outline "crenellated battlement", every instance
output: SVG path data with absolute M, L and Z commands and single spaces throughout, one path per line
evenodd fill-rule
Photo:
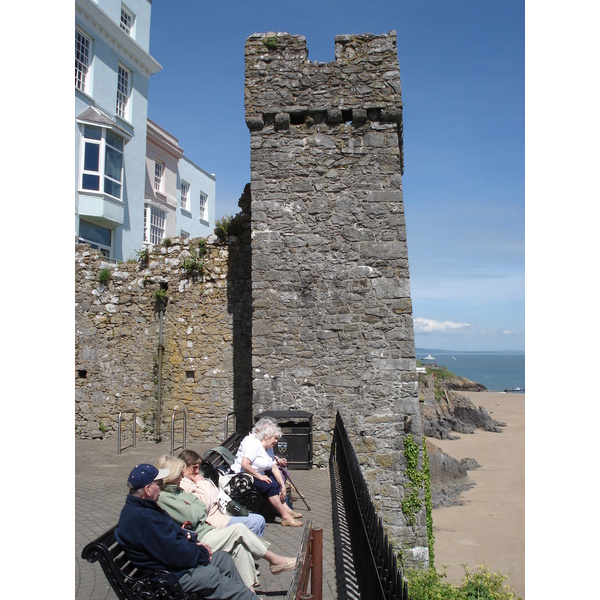
M 395 30 L 386 35 L 339 35 L 335 37 L 335 60 L 328 63 L 309 62 L 305 37 L 283 33 L 254 34 L 247 39 L 245 50 L 246 60 L 246 124 L 253 131 L 272 126 L 280 130 L 288 129 L 290 125 L 311 127 L 322 124 L 333 126 L 344 123 L 360 126 L 367 122 L 395 123 L 402 129 L 402 100 Z

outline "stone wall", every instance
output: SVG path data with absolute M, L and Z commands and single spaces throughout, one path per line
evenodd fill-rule
M 248 243 L 249 235 L 245 235 L 227 246 L 208 244 L 204 273 L 188 274 L 182 266 L 184 258 L 198 255 L 198 240 L 174 238 L 170 246 L 157 246 L 151 251 L 147 267 L 135 261 L 115 264 L 106 262 L 103 256 L 86 245 L 77 245 L 75 255 L 76 299 L 75 326 L 76 435 L 80 437 L 116 437 L 119 412 L 128 409 L 136 410 L 138 439 L 154 439 L 158 434 L 157 420 L 159 382 L 161 394 L 160 436 L 170 440 L 172 412 L 187 409 L 187 442 L 222 440 L 226 415 L 236 411 L 238 431 L 246 431 L 251 424 L 250 333 L 250 273 Z M 161 326 L 155 293 L 160 286 L 167 287 L 168 303 L 163 313 L 161 358 L 159 352 Z M 182 416 L 178 411 L 175 422 L 176 442 L 182 440 Z M 122 430 L 131 438 L 132 416 L 124 413 Z M 97 282 L 101 269 L 109 269 L 112 277 L 106 286 Z M 231 418 L 231 431 L 235 422 Z
M 422 448 L 422 421 L 419 413 L 411 296 L 402 189 L 402 101 L 395 31 L 387 35 L 347 35 L 335 37 L 335 62 L 310 63 L 305 38 L 284 33 L 255 34 L 246 40 L 245 119 L 251 134 L 252 247 L 252 361 L 254 410 L 303 410 L 313 413 L 315 463 L 327 463 L 336 411 L 341 412 L 375 502 L 393 539 L 409 550 L 408 563 L 427 562 L 427 536 L 424 504 L 415 525 L 409 528 L 399 507 L 405 495 L 406 463 L 403 453 L 403 439 L 410 432 Z

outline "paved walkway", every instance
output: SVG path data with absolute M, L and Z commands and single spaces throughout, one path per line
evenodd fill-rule
M 81 559 L 81 551 L 85 545 L 116 524 L 127 493 L 126 479 L 131 469 L 137 464 L 143 462 L 155 463 L 161 455 L 170 453 L 170 442 L 138 442 L 134 449 L 131 442 L 123 441 L 121 454 L 117 454 L 117 441 L 75 440 L 76 475 L 75 498 L 76 600 L 115 600 L 116 596 L 108 584 L 98 563 L 91 564 Z M 304 495 L 311 509 L 307 511 L 301 499 L 295 502 L 293 507 L 304 514 L 303 522 L 312 521 L 313 527 L 323 528 L 323 600 L 337 600 L 335 562 L 332 527 L 330 478 L 328 469 L 308 470 L 294 470 L 290 472 L 293 482 Z M 267 522 L 264 538 L 271 543 L 270 549 L 279 554 L 296 557 L 304 528 L 281 527 L 278 518 Z M 292 576 L 292 571 L 273 577 L 265 560 L 260 560 L 261 584 L 256 590 L 257 595 L 266 599 L 284 599 Z M 188 448 L 195 450 L 200 454 L 216 444 L 200 445 L 188 444 Z

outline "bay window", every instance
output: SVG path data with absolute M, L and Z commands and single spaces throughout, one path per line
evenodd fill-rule
M 100 192 L 122 200 L 123 162 L 123 138 L 109 129 L 86 125 L 83 128 L 83 142 L 84 146 L 81 185 L 81 189 Z

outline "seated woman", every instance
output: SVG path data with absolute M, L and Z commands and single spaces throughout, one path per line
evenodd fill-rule
M 219 530 L 206 523 L 207 506 L 195 496 L 183 490 L 179 485 L 186 465 L 183 460 L 164 454 L 155 465 L 159 470 L 168 469 L 169 475 L 163 478 L 164 485 L 157 502 L 176 522 L 182 525 L 187 522 L 191 523 L 190 529 L 196 533 L 199 541 L 208 546 L 211 551 L 222 550 L 231 554 L 238 571 L 245 584 L 251 589 L 259 584 L 254 559 L 263 558 L 269 562 L 271 573 L 276 574 L 295 569 L 296 559 L 278 555 L 268 549 L 270 544 L 249 530 L 245 525 L 235 524 Z
M 223 511 L 217 500 L 219 490 L 212 481 L 203 477 L 200 473 L 201 456 L 196 452 L 189 449 L 183 449 L 177 457 L 186 463 L 183 477 L 179 485 L 182 489 L 196 496 L 207 506 L 208 511 L 206 522 L 218 529 L 238 523 L 245 525 L 261 538 L 265 528 L 265 520 L 263 516 L 252 512 L 247 516 L 232 516 Z
M 273 449 L 282 435 L 282 431 L 275 422 L 267 418 L 263 418 L 258 421 L 250 434 L 243 439 L 238 449 L 235 461 L 231 467 L 231 471 L 235 473 L 246 472 L 254 478 L 254 484 L 257 490 L 265 494 L 270 505 L 281 518 L 281 525 L 298 527 L 304 524 L 300 521 L 296 521 L 303 515 L 290 508 L 286 501 L 287 493 L 284 478 L 278 466 L 273 453 Z

